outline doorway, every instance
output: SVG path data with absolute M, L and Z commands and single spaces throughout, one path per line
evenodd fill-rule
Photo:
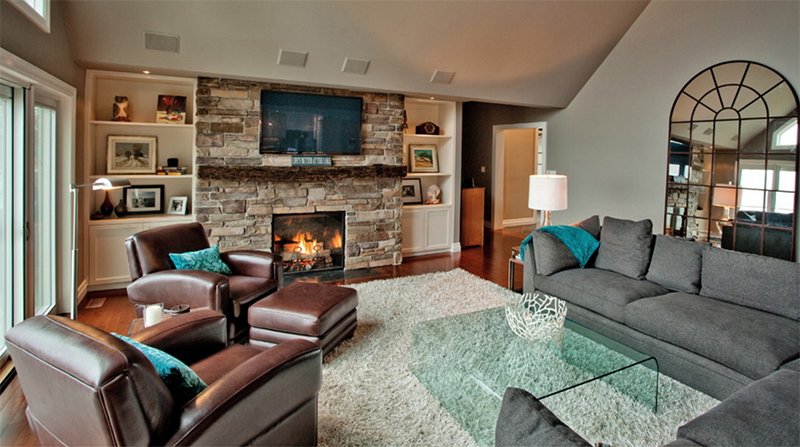
M 492 185 L 492 217 L 490 225 L 493 230 L 516 226 L 533 225 L 537 220 L 537 213 L 527 207 L 528 179 L 529 175 L 545 173 L 546 149 L 546 122 L 535 122 L 493 126 L 493 162 Z

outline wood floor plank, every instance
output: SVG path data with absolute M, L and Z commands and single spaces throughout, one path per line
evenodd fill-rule
M 531 227 L 514 227 L 502 230 L 485 232 L 485 246 L 465 248 L 459 253 L 406 257 L 401 265 L 373 268 L 366 275 L 360 274 L 356 278 L 333 281 L 335 283 L 346 284 L 422 274 L 461 268 L 475 275 L 503 286 L 507 286 L 507 269 L 512 247 L 519 245 L 520 241 L 531 231 Z M 78 313 L 78 320 L 105 331 L 126 334 L 131 321 L 136 317 L 133 306 L 128 300 L 124 289 L 91 293 L 83 301 Z M 39 445 L 27 422 L 25 415 L 26 402 L 16 376 L 0 395 L 0 446 L 15 446 L 26 447 Z M 102 307 L 94 309 L 84 309 L 91 298 L 107 298 Z M 515 287 L 522 288 L 522 269 L 517 267 Z

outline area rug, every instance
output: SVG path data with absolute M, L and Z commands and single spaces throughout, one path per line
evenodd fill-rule
M 471 438 L 411 372 L 412 329 L 420 322 L 501 306 L 514 296 L 513 292 L 459 269 L 449 271 L 352 285 L 359 292 L 358 327 L 353 338 L 342 344 L 327 357 L 323 369 L 323 383 L 319 398 L 319 445 L 324 446 L 452 446 L 492 445 L 491 440 Z M 659 412 L 655 414 L 602 382 L 596 382 L 579 388 L 567 396 L 550 398 L 546 403 L 562 420 L 591 442 L 604 442 L 616 446 L 658 446 L 673 440 L 678 426 L 711 408 L 718 401 L 662 375 L 659 396 Z

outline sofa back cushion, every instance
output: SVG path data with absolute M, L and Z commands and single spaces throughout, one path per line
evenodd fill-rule
M 644 279 L 650 261 L 652 238 L 652 222 L 648 219 L 636 222 L 629 220 L 618 219 L 611 217 L 604 217 L 599 247 L 595 267 L 615 272 L 636 279 Z
M 657 235 L 649 268 L 646 276 L 647 280 L 658 284 L 672 290 L 695 294 L 699 293 L 701 280 L 702 252 L 705 245 L 694 241 L 661 235 Z
M 705 247 L 702 257 L 702 280 L 701 295 L 756 309 L 800 321 L 800 266 L 796 263 L 774 258 L 710 247 Z

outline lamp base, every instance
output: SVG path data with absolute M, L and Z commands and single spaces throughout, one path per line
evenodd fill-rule
M 549 226 L 552 225 L 551 217 L 552 213 L 551 211 L 547 210 L 542 210 L 540 215 L 541 220 L 540 224 L 540 228 L 545 226 Z

